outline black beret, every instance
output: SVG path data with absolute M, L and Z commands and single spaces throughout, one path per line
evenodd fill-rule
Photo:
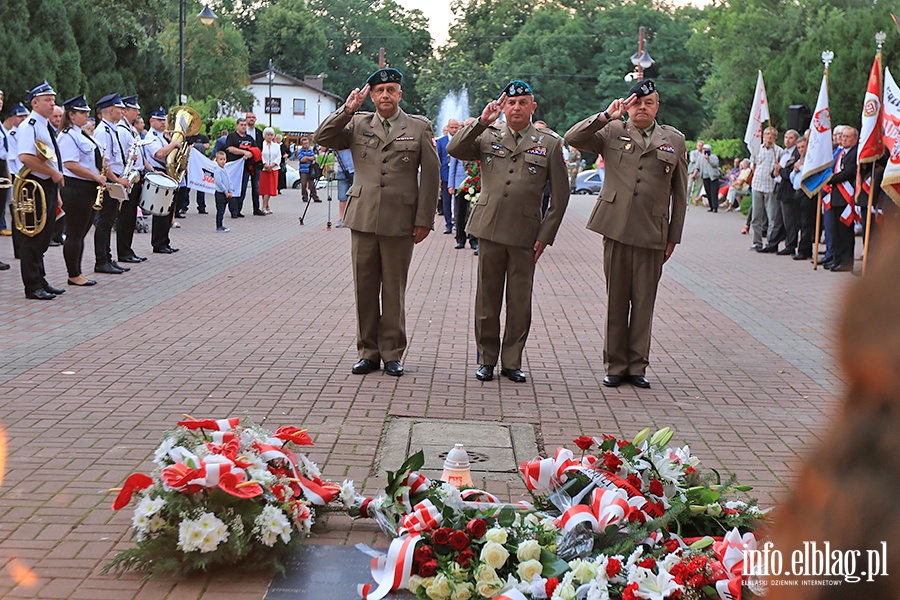
M 626 96 L 627 98 L 633 94 L 640 98 L 651 94 L 658 91 L 655 83 L 651 80 L 647 79 L 638 82 L 633 85 Z

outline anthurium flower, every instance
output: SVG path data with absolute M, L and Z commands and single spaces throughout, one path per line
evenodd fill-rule
M 182 463 L 178 463 L 162 469 L 160 476 L 164 483 L 171 488 L 178 490 L 185 488 L 190 481 L 206 478 L 205 465 L 201 465 L 198 469 L 193 469 Z
M 222 420 L 208 419 L 193 419 L 178 422 L 178 425 L 191 430 L 206 429 L 213 431 L 225 431 L 233 429 L 239 425 L 240 418 L 231 418 Z
M 119 510 L 129 503 L 134 492 L 147 488 L 153 485 L 152 478 L 144 474 L 136 473 L 129 476 L 124 483 L 112 505 L 112 510 Z
M 262 487 L 256 482 L 245 482 L 242 472 L 228 472 L 220 476 L 219 480 L 218 487 L 227 493 L 235 497 L 247 499 L 262 495 L 263 491 Z
M 274 437 L 285 441 L 289 441 L 299 445 L 313 445 L 313 442 L 308 434 L 306 430 L 302 430 L 292 426 L 282 426 L 274 433 Z

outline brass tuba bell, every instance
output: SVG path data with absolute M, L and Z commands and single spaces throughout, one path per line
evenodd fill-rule
M 166 159 L 166 166 L 167 174 L 175 180 L 181 182 L 187 170 L 190 148 L 187 138 L 195 135 L 201 130 L 201 116 L 193 109 L 187 106 L 178 106 L 171 109 L 167 116 L 167 131 L 171 136 L 171 140 L 180 142 L 180 146 L 170 153 Z
M 14 224 L 17 230 L 28 237 L 33 237 L 39 234 L 45 227 L 47 218 L 47 200 L 43 189 L 35 179 L 30 178 L 31 172 L 29 168 L 22 166 L 16 177 L 13 189 L 12 203 Z M 46 143 L 36 139 L 35 146 L 39 158 L 45 161 L 57 161 L 54 153 Z

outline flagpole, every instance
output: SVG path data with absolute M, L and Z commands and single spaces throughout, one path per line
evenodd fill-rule
M 862 274 L 866 272 L 872 222 L 872 218 L 873 200 L 876 193 L 875 179 L 876 165 L 872 163 L 871 183 L 868 198 L 868 202 L 866 218 L 866 224 L 864 240 Z M 876 60 L 878 67 L 878 72 L 881 73 L 882 63 L 882 47 L 887 35 L 880 31 L 876 35 L 877 49 Z M 858 164 L 857 175 L 857 180 L 859 180 L 859 166 Z M 879 90 L 880 95 L 883 90 Z
M 819 258 L 818 251 L 821 232 L 822 208 L 822 193 L 820 188 L 817 194 L 817 207 L 814 251 L 813 258 L 814 270 L 818 270 Z M 824 72 L 825 88 L 827 91 L 827 80 L 830 62 L 832 61 L 834 56 L 833 52 L 828 51 L 824 51 L 821 56 L 824 64 Z

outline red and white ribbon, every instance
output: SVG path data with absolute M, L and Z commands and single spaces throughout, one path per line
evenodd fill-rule
M 742 536 L 736 527 L 724 536 L 723 541 L 713 543 L 713 549 L 717 558 L 720 562 L 729 576 L 729 580 L 721 580 L 716 582 L 716 589 L 721 600 L 741 600 L 742 579 L 744 564 L 744 558 L 747 551 L 755 551 L 757 547 L 756 539 L 752 533 L 747 533 Z
M 408 532 L 417 534 L 437 528 L 441 523 L 443 518 L 439 509 L 433 505 L 431 501 L 426 499 L 415 506 L 410 514 L 405 515 L 401 519 L 398 531 L 401 535 Z
M 409 490 L 404 490 L 397 499 L 406 507 L 407 511 L 412 511 L 412 505 L 410 500 L 410 496 L 417 493 L 427 491 L 430 486 L 431 482 L 426 476 L 412 470 L 401 485 L 404 487 L 408 486 Z
M 468 501 L 474 498 L 476 501 L 480 498 L 482 502 L 493 503 L 498 503 L 499 499 L 494 495 L 484 490 L 474 488 L 470 488 L 460 492 L 460 496 L 464 501 Z
M 557 521 L 558 527 L 567 532 L 580 523 L 588 523 L 594 532 L 602 532 L 610 525 L 623 522 L 631 510 L 626 492 L 622 490 L 610 490 L 597 488 L 592 493 L 590 505 L 579 504 L 566 510 Z
M 566 481 L 565 473 L 577 467 L 579 461 L 575 460 L 572 452 L 564 448 L 558 448 L 553 458 L 536 459 L 531 461 L 521 463 L 520 469 L 525 479 L 526 485 L 529 490 L 544 492 L 549 492 L 553 486 Z
M 227 431 L 236 428 L 240 422 L 240 418 L 231 418 L 227 419 L 198 419 L 178 422 L 178 425 L 191 430 L 201 429 L 205 429 L 213 431 Z
M 331 502 L 340 492 L 340 487 L 335 484 L 329 484 L 325 483 L 320 480 L 312 480 L 298 474 L 296 478 L 298 484 L 309 501 L 314 505 L 323 506 Z
M 496 596 L 494 600 L 528 600 L 526 596 L 516 589 L 512 588 L 504 592 L 498 596 Z
M 421 538 L 418 534 L 415 535 L 398 537 L 391 542 L 387 555 L 383 555 L 372 559 L 371 566 L 372 576 L 378 586 L 373 590 L 372 584 L 362 584 L 358 586 L 358 591 L 363 600 L 379 600 L 392 591 L 406 587 L 411 573 L 414 551 Z

